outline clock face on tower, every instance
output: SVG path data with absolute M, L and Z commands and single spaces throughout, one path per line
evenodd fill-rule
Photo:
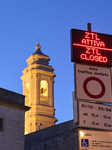
M 46 96 L 47 98 L 48 94 L 48 82 L 45 80 L 41 80 L 40 85 L 40 95 L 42 96 Z

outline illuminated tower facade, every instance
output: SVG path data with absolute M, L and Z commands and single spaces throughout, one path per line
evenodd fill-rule
M 52 71 L 54 71 L 53 67 L 49 65 L 50 58 L 46 55 L 41 52 L 41 47 L 37 41 L 37 46 L 34 48 L 36 48 L 35 53 L 30 56 L 26 61 L 28 66 L 23 70 L 23 74 L 21 78 L 23 86 L 23 95 L 25 95 L 25 105 L 29 106 L 32 108 L 30 110 L 25 113 L 25 134 L 28 134 L 54 125 L 57 120 L 54 115 L 55 110 L 54 105 L 54 89 L 53 91 L 55 73 Z

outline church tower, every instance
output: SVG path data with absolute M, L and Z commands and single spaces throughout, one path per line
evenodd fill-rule
M 23 95 L 25 95 L 25 105 L 31 107 L 31 109 L 25 113 L 25 134 L 28 134 L 54 125 L 57 120 L 54 115 L 55 115 L 54 100 L 54 90 L 53 90 L 55 73 L 52 71 L 54 71 L 53 67 L 49 65 L 50 58 L 46 55 L 41 52 L 41 47 L 39 44 L 39 42 L 37 42 L 37 46 L 35 47 L 36 49 L 34 54 L 33 54 L 26 60 L 28 65 L 23 71 L 23 74 L 21 78 L 23 87 Z

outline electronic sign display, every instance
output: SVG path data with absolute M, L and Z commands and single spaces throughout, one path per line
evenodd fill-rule
M 112 35 L 104 34 L 93 32 L 85 31 L 83 30 L 71 29 L 70 33 L 71 35 L 71 61 L 73 62 L 86 63 L 90 64 L 99 65 L 112 66 Z

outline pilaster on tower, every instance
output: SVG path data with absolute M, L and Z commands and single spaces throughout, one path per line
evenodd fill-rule
M 29 106 L 32 108 L 30 110 L 25 113 L 25 134 L 28 134 L 54 125 L 57 120 L 55 117 L 54 98 L 54 77 L 57 75 L 55 75 L 53 67 L 49 65 L 50 58 L 46 55 L 41 52 L 41 47 L 39 44 L 39 42 L 37 42 L 37 44 L 35 52 L 26 60 L 28 66 L 23 70 L 23 74 L 21 78 L 23 87 L 23 93 L 26 97 L 25 98 L 25 105 Z

